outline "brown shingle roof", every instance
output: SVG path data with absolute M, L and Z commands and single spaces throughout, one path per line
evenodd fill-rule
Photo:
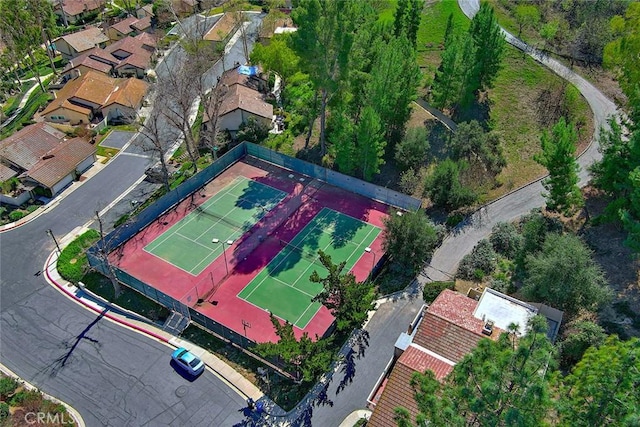
M 151 18 L 152 17 L 149 16 L 142 18 L 131 24 L 132 28 L 138 31 L 144 31 L 149 28 L 151 27 Z
M 2 163 L 0 163 L 0 182 L 5 181 L 9 179 L 18 175 L 18 172 L 14 170 L 10 167 Z
M 103 33 L 101 29 L 94 27 L 90 27 L 82 31 L 66 35 L 60 38 L 64 40 L 76 51 L 80 53 L 86 51 L 95 47 L 102 43 L 108 42 L 109 38 Z
M 230 87 L 220 106 L 219 113 L 220 117 L 237 109 L 241 109 L 252 113 L 258 116 L 271 119 L 273 115 L 273 106 L 262 99 L 262 95 L 257 91 L 237 84 Z
M 134 78 L 130 78 L 128 79 L 119 81 L 120 85 L 116 87 L 109 97 L 107 101 L 103 104 L 103 108 L 113 104 L 119 104 L 128 107 L 137 108 L 141 103 L 148 89 L 148 84 L 141 80 Z
M 209 41 L 219 42 L 225 39 L 229 34 L 236 24 L 235 19 L 232 13 L 225 13 L 213 26 L 204 36 L 203 39 Z
M 242 85 L 258 91 L 266 84 L 266 81 L 260 77 L 256 76 L 249 76 L 245 74 L 240 74 L 237 67 L 232 69 L 228 70 L 222 74 L 218 85 L 225 85 L 230 87 L 236 84 Z
M 74 16 L 79 15 L 86 11 L 88 12 L 95 11 L 101 9 L 105 5 L 105 1 L 99 0 L 63 0 L 62 8 L 65 13 L 70 16 Z M 55 1 L 54 6 L 55 9 L 59 9 L 59 3 Z
M 155 38 L 151 35 L 150 34 L 145 32 L 146 33 L 141 33 L 135 36 L 134 38 L 140 40 L 143 44 L 143 46 L 147 46 L 149 48 L 153 48 L 154 50 L 157 46 L 157 43 Z
M 103 50 L 99 48 L 95 48 L 75 58 L 68 63 L 63 72 L 63 74 L 82 65 L 102 73 L 109 73 L 111 69 L 111 65 L 99 60 L 95 59 L 98 50 L 99 51 Z M 116 63 L 118 61 L 113 61 Z M 114 57 L 112 61 L 115 59 Z
M 51 188 L 63 178 L 73 172 L 78 165 L 88 157 L 95 153 L 96 148 L 84 139 L 80 138 L 74 138 L 65 142 L 59 144 L 54 149 L 47 153 L 46 158 L 41 160 L 23 175 L 29 176 L 29 177 L 47 187 Z
M 63 106 L 65 103 L 69 104 L 68 99 L 75 98 L 83 100 L 99 105 L 103 105 L 108 99 L 116 84 L 116 80 L 109 77 L 101 73 L 90 71 L 87 73 L 69 81 L 64 87 L 57 92 L 56 97 L 43 111 L 42 115 L 48 114 Z
M 132 32 L 133 32 L 133 28 L 130 26 L 139 20 L 135 17 L 129 17 L 111 26 L 110 28 L 114 29 L 122 34 L 126 35 Z
M 118 55 L 118 57 L 122 58 L 122 53 L 125 52 L 130 55 L 121 60 L 116 69 L 126 65 L 131 65 L 144 70 L 144 69 L 148 68 L 151 60 L 151 53 L 143 47 L 144 43 L 141 39 L 130 37 L 126 37 L 106 47 L 105 51 L 112 55 Z
M 55 148 L 64 138 L 65 134 L 57 130 L 46 123 L 37 123 L 24 128 L 0 142 L 0 156 L 17 165 L 21 168 L 27 170 L 31 168 L 48 152 Z

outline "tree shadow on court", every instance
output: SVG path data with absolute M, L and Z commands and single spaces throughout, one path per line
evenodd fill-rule
M 280 247 L 285 251 L 286 256 L 282 256 L 278 263 L 269 263 L 267 267 L 270 274 L 274 274 L 295 268 L 302 259 L 313 262 L 320 268 L 324 269 L 318 260 L 318 250 L 323 249 L 320 245 L 320 239 L 324 231 L 319 228 L 312 228 L 306 235 L 304 241 L 299 244 L 304 246 L 299 246 L 294 242 L 288 242 L 279 238 Z M 309 268 L 308 275 L 310 275 L 313 270 Z
M 254 181 L 249 181 L 248 186 L 243 189 L 242 193 L 238 198 L 235 204 L 235 207 L 246 210 L 250 210 L 258 208 L 271 208 L 277 196 L 280 192 L 265 185 Z

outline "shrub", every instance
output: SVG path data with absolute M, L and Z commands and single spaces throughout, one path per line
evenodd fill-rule
M 454 213 L 449 215 L 448 214 L 445 224 L 447 227 L 452 228 L 456 226 L 461 223 L 464 219 L 465 218 L 463 214 L 459 213 Z
M 506 294 L 510 293 L 511 289 L 511 284 L 508 280 L 501 278 L 492 278 L 490 282 L 488 287 L 502 293 Z
M 424 302 L 428 304 L 432 303 L 441 292 L 446 289 L 454 289 L 455 282 L 451 281 L 447 281 L 445 282 L 437 282 L 425 283 L 423 291 L 423 298 Z
M 471 253 L 465 255 L 460 263 L 457 274 L 463 279 L 472 280 L 482 280 L 484 276 L 490 274 L 495 270 L 497 255 L 488 239 L 482 239 L 474 248 Z
M 500 222 L 493 227 L 491 236 L 490 237 L 490 241 L 495 251 L 500 254 L 508 258 L 513 259 L 521 249 L 523 244 L 523 238 L 513 223 Z
M 13 210 L 9 215 L 9 219 L 12 221 L 16 221 L 24 217 L 27 214 L 23 211 L 19 210 Z
M 0 402 L 0 421 L 1 421 L 9 417 L 10 413 L 10 408 L 8 404 L 4 402 Z
M 407 170 L 400 173 L 400 181 L 399 185 L 402 192 L 409 195 L 413 195 L 416 191 L 420 183 L 420 176 L 412 167 Z
M 425 127 L 409 128 L 404 138 L 404 139 L 397 144 L 395 150 L 395 159 L 403 170 L 412 169 L 419 169 L 427 161 L 430 145 L 428 139 L 428 134 Z
M 461 181 L 460 175 L 466 166 L 465 162 L 456 162 L 447 158 L 446 160 L 438 164 L 432 174 L 425 180 L 425 193 L 431 200 L 435 206 L 453 210 L 472 204 L 478 198 L 470 188 L 464 186 Z
M 19 384 L 15 379 L 8 377 L 2 377 L 0 380 L 0 399 L 5 400 L 7 399 L 9 395 L 13 394 L 17 388 Z

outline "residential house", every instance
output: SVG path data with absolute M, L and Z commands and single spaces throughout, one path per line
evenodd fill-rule
M 36 187 L 40 187 L 46 190 L 49 196 L 54 196 L 74 180 L 94 163 L 96 148 L 86 140 L 82 138 L 67 139 L 65 134 L 44 123 L 37 123 L 26 127 L 0 142 L 0 172 L 2 181 L 16 176 L 20 182 L 20 189 L 19 194 L 0 196 L 2 202 L 18 205 L 33 197 Z
M 202 10 L 201 5 L 201 0 L 172 0 L 172 5 L 174 10 L 176 14 L 181 15 L 190 15 L 198 12 Z
M 153 11 L 153 4 L 145 4 L 137 9 L 136 12 L 136 16 L 139 20 L 140 19 L 147 17 L 153 18 L 155 15 Z
M 151 62 L 155 57 L 155 41 L 151 35 L 144 33 L 134 37 L 127 37 L 109 45 L 104 49 L 95 48 L 70 61 L 62 72 L 63 77 L 65 81 L 83 74 L 89 71 L 97 71 L 108 75 L 125 76 L 134 76 L 142 79 L 146 74 L 146 70 L 151 67 Z
M 234 136 L 242 124 L 247 122 L 251 118 L 269 128 L 273 121 L 273 106 L 265 101 L 261 90 L 265 90 L 267 86 L 266 81 L 255 74 L 251 75 L 241 73 L 247 69 L 252 69 L 256 67 L 238 67 L 224 72 L 216 87 L 221 100 L 218 110 L 218 129 L 227 130 Z M 205 114 L 203 121 L 203 127 L 206 132 L 211 124 L 211 119 L 215 114 L 213 104 Z
M 232 13 L 225 13 L 218 19 L 207 33 L 203 37 L 204 40 L 209 41 L 218 45 L 224 46 L 230 38 L 237 26 L 236 19 Z
M 54 13 L 58 16 L 63 23 L 70 24 L 75 24 L 83 20 L 99 13 L 103 10 L 106 4 L 106 0 L 55 0 L 53 4 Z
M 137 35 L 150 29 L 151 27 L 151 17 L 145 17 L 141 19 L 134 17 L 129 17 L 107 28 L 107 35 L 112 42 L 120 40 L 126 37 Z
M 549 336 L 554 340 L 563 314 L 557 310 L 545 306 L 548 310 L 544 312 L 534 306 L 490 289 L 486 287 L 477 300 L 450 290 L 443 291 L 430 306 L 424 306 L 406 333 L 402 333 L 396 342 L 393 356 L 386 370 L 381 376 L 370 395 L 368 400 L 373 412 L 367 424 L 368 427 L 385 427 L 395 425 L 394 409 L 401 406 L 409 411 L 413 420 L 417 414 L 418 408 L 414 398 L 414 391 L 410 384 L 413 373 L 431 370 L 440 382 L 453 370 L 456 363 L 473 350 L 481 339 L 486 338 L 497 340 L 500 334 L 508 329 L 509 325 L 513 323 L 519 325 L 518 334 L 522 335 L 530 318 L 538 314 L 553 313 L 551 318 L 547 317 L 549 324 Z
M 57 51 L 61 53 L 62 57 L 67 60 L 70 60 L 96 47 L 104 48 L 109 41 L 109 38 L 103 33 L 101 29 L 94 27 L 88 27 L 87 29 L 74 33 L 63 36 L 55 40 L 55 47 Z
M 135 117 L 137 109 L 141 106 L 148 87 L 147 83 L 136 78 L 122 79 L 115 79 L 101 73 L 91 71 L 74 78 L 55 94 L 56 98 L 45 108 L 41 114 L 47 122 L 68 123 L 72 125 L 87 123 L 105 118 L 109 120 L 125 122 L 130 121 Z

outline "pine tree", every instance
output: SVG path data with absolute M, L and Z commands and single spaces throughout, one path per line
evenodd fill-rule
M 483 90 L 492 87 L 498 72 L 501 67 L 502 60 L 505 54 L 506 42 L 495 17 L 493 7 L 488 3 L 484 2 L 477 13 L 472 20 L 469 32 L 474 42 L 475 48 L 475 74 L 472 80 L 474 90 Z
M 536 161 L 547 168 L 550 176 L 543 181 L 543 186 L 549 192 L 546 196 L 547 208 L 552 211 L 570 214 L 583 205 L 583 199 L 578 184 L 579 180 L 578 173 L 579 167 L 575 158 L 575 153 L 577 137 L 575 127 L 571 124 L 567 124 L 563 116 L 552 130 L 551 134 L 544 132 L 541 138 L 542 154 L 535 156 Z

